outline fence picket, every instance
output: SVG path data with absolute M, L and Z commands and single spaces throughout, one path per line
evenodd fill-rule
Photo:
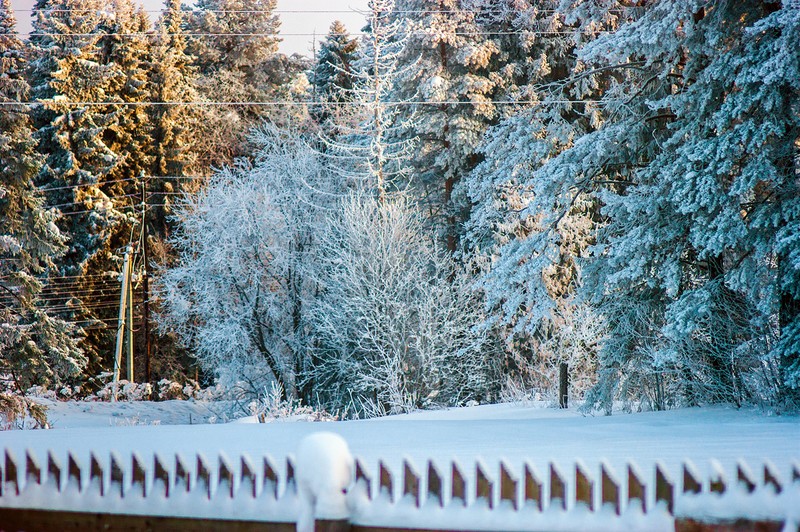
M 393 502 L 393 483 L 391 474 L 385 463 L 382 460 L 379 464 L 379 496 L 387 498 L 389 502 Z
M 451 487 L 451 505 L 466 507 L 467 503 L 467 492 L 465 479 L 456 462 L 453 460 L 451 467 L 452 478 Z
M 66 485 L 68 491 L 72 485 L 77 485 L 76 491 L 79 493 L 83 491 L 82 472 L 77 460 L 71 451 L 68 454 L 67 478 Z
M 631 507 L 635 505 L 640 506 L 642 513 L 645 513 L 647 508 L 646 503 L 646 488 L 644 482 L 641 480 L 643 477 L 634 464 L 629 463 L 627 467 L 628 473 L 628 507 Z
M 241 489 L 245 489 L 251 498 L 256 498 L 258 494 L 257 486 L 258 487 L 255 469 L 248 456 L 243 454 L 240 460 L 241 467 L 240 482 Z
M 427 476 L 427 494 L 426 501 L 437 506 L 442 507 L 444 506 L 444 494 L 442 478 L 433 462 L 434 461 L 428 461 Z
M 560 506 L 562 510 L 566 510 L 567 506 L 566 487 L 563 475 L 560 474 L 555 463 L 551 462 L 550 465 L 550 507 Z
M 781 493 L 783 489 L 777 473 L 774 466 L 771 462 L 765 461 L 763 470 L 764 474 L 764 486 L 771 486 L 774 491 L 776 495 Z
M 159 455 L 158 453 L 154 453 L 154 475 L 152 492 L 161 495 L 166 498 L 171 497 L 171 477 L 170 472 L 166 463 Z
M 752 472 L 747 464 L 740 460 L 737 464 L 737 482 L 747 493 L 751 493 L 756 489 L 756 485 L 753 479 L 755 478 Z
M 410 497 L 417 508 L 420 508 L 420 480 L 419 476 L 414 469 L 409 460 L 403 460 L 403 498 Z
M 93 451 L 90 455 L 90 463 L 89 486 L 90 490 L 97 486 L 97 490 L 102 497 L 105 493 L 104 478 L 104 470 L 97 457 Z
M 616 480 L 609 464 L 603 462 L 601 465 L 601 505 L 610 505 L 614 510 L 615 515 L 620 515 L 620 483 Z
M 124 478 L 124 472 L 119 458 L 116 453 L 112 452 L 110 459 L 110 480 L 109 493 L 119 494 L 120 499 L 125 496 Z
M 137 453 L 133 453 L 131 462 L 132 464 L 132 480 L 131 485 L 132 491 L 141 493 L 142 498 L 148 496 L 148 491 L 146 469 L 143 461 Z M 137 490 L 137 485 L 139 486 Z
M 493 509 L 493 483 L 487 475 L 485 466 L 479 461 L 476 462 L 476 503 L 484 502 L 489 509 Z
M 31 484 L 41 485 L 42 481 L 42 470 L 36 457 L 30 449 L 26 449 L 26 453 L 25 479 L 26 485 Z
M 594 511 L 593 498 L 594 484 L 586 472 L 585 466 L 579 461 L 575 464 L 575 499 L 576 505 L 582 504 L 586 506 L 590 511 Z
M 665 468 L 659 462 L 656 465 L 656 488 L 655 486 L 656 504 L 663 501 L 666 505 L 668 513 L 674 515 L 674 485 L 665 472 Z M 684 472 L 687 470 L 684 466 Z
M 527 462 L 524 467 L 525 481 L 525 492 L 524 497 L 526 505 L 533 503 L 538 511 L 543 511 L 543 484 L 538 473 L 532 465 Z
M 518 510 L 518 487 L 519 483 L 516 477 L 513 475 L 505 462 L 501 460 L 500 467 L 500 499 L 501 503 L 504 501 L 508 502 L 514 510 Z
M 19 495 L 21 490 L 20 482 L 18 472 L 17 461 L 10 449 L 5 449 L 4 479 L 4 487 L 3 494 Z
M 53 484 L 57 492 L 61 492 L 62 486 L 62 469 L 58 461 L 55 457 L 52 451 L 48 451 L 47 482 L 49 484 Z

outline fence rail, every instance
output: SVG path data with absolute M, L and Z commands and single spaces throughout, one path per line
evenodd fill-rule
M 739 462 L 729 471 L 713 460 L 705 475 L 688 459 L 674 471 L 657 462 L 645 468 L 630 462 L 621 471 L 604 462 L 591 469 L 578 459 L 567 468 L 553 462 L 512 464 L 502 461 L 496 464 L 424 461 L 423 467 L 406 459 L 399 470 L 392 471 L 384 460 L 370 466 L 355 458 L 354 482 L 346 495 L 351 518 L 324 526 L 366 531 L 411 529 L 442 530 L 720 530 L 727 529 L 792 530 L 800 521 L 800 466 L 796 463 L 775 465 L 768 461 L 757 464 Z M 138 454 L 102 456 L 92 453 L 83 461 L 70 451 L 63 457 L 51 451 L 40 457 L 29 449 L 21 457 L 6 449 L 0 461 L 0 529 L 28 530 L 69 529 L 102 530 L 187 529 L 202 530 L 293 530 L 303 505 L 303 490 L 298 488 L 293 457 L 276 460 L 268 455 L 230 457 L 223 453 L 210 459 L 204 455 L 155 455 L 147 461 Z

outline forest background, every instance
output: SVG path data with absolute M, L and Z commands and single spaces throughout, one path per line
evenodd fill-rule
M 133 252 L 135 348 L 137 396 L 150 396 L 155 382 L 210 386 L 237 399 L 269 394 L 354 417 L 537 396 L 554 398 L 560 364 L 570 367 L 571 393 L 590 409 L 663 408 L 704 403 L 752 403 L 789 408 L 797 404 L 800 365 L 800 2 L 552 0 L 370 0 L 364 29 L 333 23 L 311 59 L 279 52 L 281 20 L 275 0 L 201 0 L 189 9 L 169 0 L 157 22 L 132 0 L 36 0 L 32 31 L 21 39 L 10 0 L 0 0 L 1 193 L 0 198 L 0 345 L 6 391 L 20 393 L 39 385 L 83 396 L 103 390 L 113 367 L 124 252 Z

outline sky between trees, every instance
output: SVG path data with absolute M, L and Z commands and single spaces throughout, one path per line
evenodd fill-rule
M 278 0 L 278 11 L 344 11 L 340 13 L 280 13 L 282 24 L 281 32 L 283 40 L 280 46 L 281 51 L 288 54 L 299 53 L 308 56 L 312 56 L 313 33 L 317 34 L 317 43 L 327 33 L 330 23 L 337 19 L 343 22 L 351 33 L 356 33 L 360 31 L 365 22 L 364 16 L 358 12 L 367 10 L 367 0 Z M 31 27 L 29 13 L 17 12 L 18 28 L 21 33 L 28 33 Z M 31 10 L 35 0 L 12 0 L 12 5 L 15 10 Z M 163 6 L 163 2 L 159 0 L 142 0 L 143 4 L 147 10 L 160 10 Z M 155 18 L 156 14 L 151 12 L 151 17 Z

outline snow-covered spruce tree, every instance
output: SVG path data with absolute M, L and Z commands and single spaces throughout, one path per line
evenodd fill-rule
M 602 318 L 573 296 L 581 275 L 578 261 L 593 241 L 597 204 L 587 193 L 578 194 L 569 205 L 556 205 L 546 202 L 550 195 L 536 196 L 531 174 L 548 160 L 571 146 L 574 140 L 599 127 L 605 115 L 593 102 L 609 84 L 609 75 L 602 69 L 590 68 L 574 54 L 576 47 L 615 27 L 617 19 L 626 13 L 598 6 L 596 2 L 574 3 L 567 7 L 560 2 L 507 1 L 481 11 L 479 23 L 494 38 L 500 51 L 495 69 L 504 72 L 501 100 L 509 103 L 497 108 L 503 119 L 488 129 L 478 149 L 484 160 L 461 181 L 473 206 L 466 227 L 465 246 L 492 265 L 483 282 L 488 304 L 494 309 L 492 322 L 505 325 L 509 349 L 512 385 L 554 390 L 559 362 L 569 362 L 572 381 L 583 385 L 571 388 L 578 395 L 593 381 L 596 354 L 603 333 Z M 558 209 L 558 216 L 543 216 Z
M 180 222 L 170 242 L 180 254 L 175 266 L 163 271 L 160 277 L 160 294 L 165 306 L 159 323 L 164 331 L 175 331 L 192 350 L 202 368 L 218 376 L 220 382 L 230 390 L 255 395 L 264 391 L 264 386 L 277 380 L 288 398 L 303 398 L 308 404 L 313 396 L 304 376 L 308 370 L 305 330 L 306 307 L 318 290 L 308 274 L 315 264 L 315 244 L 324 210 L 336 194 L 317 154 L 296 136 L 266 127 L 253 133 L 252 142 L 260 147 L 252 164 L 246 163 L 220 171 L 211 177 L 206 188 L 186 201 L 178 210 Z
M 367 192 L 355 192 L 343 199 L 339 208 L 330 212 L 319 245 L 321 260 L 318 276 L 321 292 L 311 312 L 310 327 L 313 332 L 314 389 L 325 407 L 332 411 L 346 410 L 359 417 L 409 411 L 434 405 L 458 405 L 474 399 L 482 401 L 493 398 L 497 358 L 489 337 L 474 326 L 484 320 L 481 301 L 471 290 L 469 277 L 427 236 L 421 214 L 403 194 L 390 195 L 382 200 Z
M 26 102 L 29 97 L 29 88 L 24 78 L 26 56 L 24 47 L 16 32 L 16 22 L 9 0 L 0 0 L 0 94 L 0 223 L 0 362 L 4 372 L 11 375 L 21 393 L 33 384 L 58 383 L 78 375 L 87 361 L 77 346 L 72 325 L 49 314 L 40 298 L 43 287 L 41 275 L 65 249 L 64 239 L 56 226 L 54 214 L 43 208 L 43 199 L 33 183 L 43 162 L 36 150 L 27 104 L 10 105 L 15 102 Z
M 198 70 L 197 87 L 201 96 L 211 101 L 236 102 L 261 102 L 282 101 L 289 100 L 289 83 L 300 73 L 302 64 L 278 52 L 280 20 L 275 12 L 277 0 L 200 0 L 187 15 L 184 25 L 187 35 L 187 51 L 193 57 Z M 266 118 L 281 123 L 288 113 L 286 108 L 258 105 L 236 105 L 210 108 L 203 124 L 202 143 L 199 147 L 201 161 L 207 166 L 220 166 L 245 153 L 248 131 Z
M 336 123 L 341 123 L 351 112 L 352 106 L 340 104 L 351 101 L 350 92 L 353 88 L 355 63 L 359 56 L 359 46 L 358 39 L 352 38 L 342 22 L 336 19 L 331 25 L 328 33 L 316 53 L 316 61 L 308 75 L 311 85 L 312 117 L 326 136 L 336 136 Z M 334 130 L 329 132 L 330 127 Z
M 169 232 L 169 219 L 175 194 L 196 188 L 194 180 L 180 178 L 191 177 L 199 172 L 195 147 L 199 142 L 206 111 L 203 107 L 196 105 L 202 99 L 195 87 L 197 80 L 197 73 L 192 56 L 188 54 L 186 40 L 182 27 L 183 17 L 180 0 L 166 0 L 165 9 L 157 25 L 152 48 L 152 62 L 149 71 L 148 85 L 151 100 L 158 103 L 149 107 L 153 144 L 152 176 L 157 176 L 147 188 L 159 202 L 148 213 L 148 222 L 152 227 L 151 235 L 162 237 Z
M 419 105 L 404 106 L 407 116 L 414 114 L 413 127 L 405 134 L 405 138 L 419 138 L 419 152 L 415 161 L 412 185 L 418 190 L 417 195 L 426 199 L 426 206 L 449 251 L 456 251 L 462 232 L 462 224 L 469 207 L 464 194 L 456 198 L 456 184 L 481 160 L 476 148 L 487 127 L 497 119 L 497 112 L 493 99 L 500 77 L 499 73 L 491 71 L 489 67 L 499 50 L 496 43 L 484 33 L 478 24 L 478 17 L 483 4 L 469 0 L 397 0 L 395 17 L 406 18 L 409 35 L 402 62 L 413 66 L 398 82 L 392 100 L 419 101 Z
M 797 240 L 784 231 L 797 227 L 798 57 L 798 3 L 718 2 L 711 3 L 659 1 L 631 17 L 617 32 L 599 37 L 578 52 L 589 66 L 615 72 L 615 82 L 605 91 L 601 102 L 607 117 L 597 131 L 585 135 L 532 174 L 533 195 L 556 207 L 570 205 L 581 192 L 591 192 L 602 204 L 602 225 L 584 271 L 580 293 L 607 318 L 609 333 L 601 353 L 601 375 L 589 404 L 608 407 L 615 398 L 650 400 L 655 407 L 704 401 L 774 400 L 784 385 L 797 385 L 790 368 L 797 357 L 791 346 L 796 323 Z M 565 209 L 541 210 L 554 221 Z M 778 355 L 784 360 L 783 371 L 776 365 Z
M 57 260 L 56 267 L 50 271 L 51 283 L 59 283 L 51 303 L 65 319 L 92 327 L 90 335 L 82 344 L 94 373 L 102 363 L 110 364 L 111 335 L 98 332 L 99 319 L 104 317 L 100 308 L 117 299 L 107 289 L 87 298 L 89 287 L 84 282 L 90 278 L 99 282 L 105 274 L 119 271 L 111 240 L 121 227 L 130 227 L 128 202 L 117 198 L 116 189 L 108 184 L 109 177 L 121 158 L 112 148 L 107 134 L 116 124 L 118 107 L 105 105 L 113 91 L 114 70 L 104 61 L 102 42 L 108 27 L 108 14 L 104 11 L 105 3 L 94 0 L 40 0 L 35 6 L 34 32 L 31 37 L 33 58 L 29 70 L 32 99 L 41 103 L 32 113 L 39 150 L 46 158 L 36 182 L 44 189 L 47 203 L 61 211 L 57 223 L 62 233 L 68 240 L 66 253 Z
M 336 171 L 349 183 L 359 189 L 374 192 L 379 198 L 404 187 L 410 175 L 415 139 L 408 136 L 413 126 L 411 119 L 400 112 L 405 103 L 392 101 L 394 87 L 407 70 L 400 63 L 407 37 L 404 20 L 392 20 L 395 0 L 371 0 L 368 5 L 370 9 L 369 22 L 361 42 L 361 53 L 352 70 L 352 87 L 344 93 L 352 104 L 349 111 L 338 114 L 335 131 L 336 135 L 323 138 L 325 151 Z

